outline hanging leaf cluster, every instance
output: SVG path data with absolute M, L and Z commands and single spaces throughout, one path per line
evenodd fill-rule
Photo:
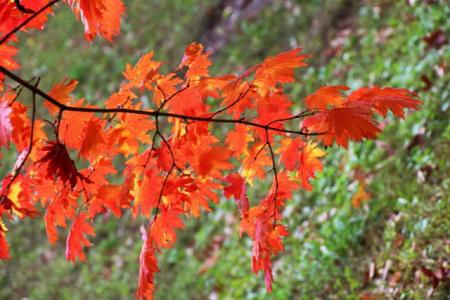
M 391 111 L 396 117 L 404 118 L 404 109 L 417 110 L 420 102 L 414 93 L 400 88 L 364 87 L 351 91 L 347 86 L 324 86 L 301 101 L 292 99 L 285 93 L 285 84 L 296 82 L 295 70 L 306 67 L 307 56 L 298 48 L 275 55 L 239 74 L 211 75 L 209 69 L 212 64 L 209 55 L 199 43 L 193 43 L 187 46 L 179 67 L 172 72 L 164 73 L 160 71 L 163 64 L 154 58 L 153 52 L 144 55 L 134 64 L 128 64 L 123 73 L 123 83 L 109 98 L 95 103 L 71 96 L 78 83 L 74 80 L 63 79 L 49 91 L 41 91 L 36 80 L 26 81 L 13 72 L 20 67 L 14 56 L 18 53 L 16 31 L 43 28 L 56 2 L 65 2 L 84 25 L 85 37 L 90 42 L 98 35 L 110 41 L 120 32 L 120 22 L 126 8 L 120 0 L 18 1 L 0 0 L 0 75 L 0 150 L 15 149 L 17 160 L 13 170 L 1 180 L 0 199 L 0 259 L 11 257 L 6 237 L 7 229 L 1 219 L 8 219 L 43 216 L 50 244 L 65 238 L 67 260 L 74 262 L 86 260 L 85 249 L 92 246 L 90 239 L 95 235 L 93 220 L 98 215 L 110 213 L 119 218 L 128 209 L 134 217 L 143 216 L 149 221 L 142 229 L 142 249 L 139 259 L 139 279 L 136 297 L 151 299 L 155 288 L 154 273 L 159 272 L 157 256 L 164 248 L 172 248 L 177 238 L 177 230 L 185 227 L 184 220 L 190 216 L 198 217 L 223 196 L 234 200 L 240 217 L 239 233 L 253 239 L 251 266 L 254 273 L 263 272 L 267 291 L 272 291 L 272 258 L 283 251 L 283 237 L 289 234 L 282 217 L 283 208 L 297 189 L 312 190 L 311 181 L 322 168 L 321 158 L 327 153 L 322 146 L 338 145 L 346 148 L 350 142 L 376 138 L 381 129 L 377 120 Z M 248 192 L 258 180 L 273 182 L 267 194 L 260 199 L 249 198 Z M 29 89 L 33 95 L 32 101 L 22 99 L 21 89 Z M 114 162 L 120 156 L 124 165 L 120 174 Z M 43 103 L 47 113 L 36 114 L 36 105 Z M 120 183 L 108 180 L 114 175 L 121 178 Z

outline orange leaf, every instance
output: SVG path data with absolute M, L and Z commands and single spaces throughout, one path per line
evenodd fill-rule
M 147 81 L 152 80 L 158 73 L 159 68 L 161 67 L 162 63 L 152 60 L 153 56 L 153 52 L 149 52 L 140 58 L 134 67 L 129 64 L 126 65 L 126 69 L 124 73 L 125 78 L 130 81 L 131 85 L 136 88 L 143 89 Z
M 4 67 L 7 69 L 11 70 L 15 70 L 19 68 L 19 64 L 12 58 L 17 54 L 18 50 L 18 49 L 12 46 L 4 44 L 0 45 L 0 66 Z M 0 76 L 0 79 L 2 79 L 4 75 L 3 76 L 3 72 Z
M 180 213 L 170 210 L 171 211 L 166 211 L 159 214 L 157 216 L 151 227 L 150 232 L 151 237 L 155 244 L 157 248 L 170 248 L 175 243 L 176 239 L 176 235 L 175 228 L 184 228 L 184 224 L 180 217 Z
M 370 194 L 366 191 L 364 183 L 361 183 L 358 188 L 357 192 L 354 195 L 351 200 L 352 205 L 356 208 L 360 208 L 363 201 L 366 201 L 370 199 Z
M 199 77 L 204 77 L 208 76 L 208 69 L 211 63 L 208 57 L 209 53 L 204 54 L 203 51 L 204 48 L 203 45 L 194 42 L 187 46 L 185 50 L 185 53 L 180 64 L 180 68 L 184 67 L 182 66 L 188 67 L 185 77 L 191 80 L 195 80 L 201 78 Z
M 63 104 L 69 104 L 73 99 L 70 95 L 74 90 L 76 87 L 78 83 L 76 80 L 71 80 L 67 78 L 65 78 L 60 82 L 54 85 L 50 92 L 47 94 L 50 96 Z M 49 111 L 52 115 L 56 115 L 59 110 L 56 106 L 45 101 L 44 105 Z
M 315 173 L 322 170 L 322 164 L 318 158 L 322 157 L 326 154 L 323 150 L 319 148 L 313 143 L 309 143 L 301 149 L 303 150 L 300 153 L 300 162 L 299 166 L 298 175 L 301 180 L 303 188 L 308 189 L 306 190 L 310 190 L 313 188 L 309 182 L 310 179 L 315 177 Z
M 92 118 L 86 123 L 86 128 L 83 133 L 80 137 L 81 145 L 79 155 L 89 160 L 93 160 L 99 156 L 104 156 L 107 149 L 105 142 L 106 138 L 104 137 L 103 130 L 104 125 L 102 120 L 96 118 Z
M 68 0 L 68 3 L 78 18 L 80 16 L 84 25 L 85 37 L 88 41 L 92 41 L 95 36 L 100 35 L 109 41 L 111 41 L 114 36 L 120 33 L 121 16 L 124 12 L 125 8 L 121 0 Z
M 152 209 L 155 208 L 158 202 L 159 196 L 163 181 L 162 177 L 157 175 L 153 169 L 148 169 L 145 173 L 143 179 L 138 182 L 135 191 L 132 192 L 132 194 L 135 198 L 133 209 L 133 216 L 136 217 L 140 210 L 142 214 L 149 217 Z
M 198 158 L 198 171 L 199 175 L 203 176 L 208 175 L 214 177 L 220 176 L 220 171 L 227 170 L 232 168 L 232 164 L 228 160 L 232 152 L 221 147 L 211 147 L 205 151 L 200 154 Z
M 350 89 L 346 86 L 325 86 L 322 87 L 314 93 L 306 97 L 305 102 L 306 106 L 310 109 L 326 109 L 328 105 L 339 106 L 344 100 L 344 95 L 343 97 L 342 92 Z
M 298 48 L 290 51 L 283 52 L 272 57 L 266 58 L 262 64 L 256 66 L 255 79 L 254 84 L 259 87 L 262 95 L 266 94 L 270 87 L 274 87 L 278 83 L 286 83 L 294 81 L 294 69 L 308 65 L 303 60 L 309 56 L 299 54 L 302 49 Z
M 155 250 L 152 239 L 148 237 L 146 230 L 142 226 L 141 229 L 143 244 L 140 255 L 139 266 L 139 275 L 138 286 L 136 296 L 139 299 L 153 300 L 154 284 L 154 273 L 159 272 L 157 259 L 155 254 Z

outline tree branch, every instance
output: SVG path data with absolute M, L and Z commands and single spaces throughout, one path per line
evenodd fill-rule
M 34 93 L 40 96 L 60 109 L 65 111 L 98 113 L 102 114 L 109 113 L 125 113 L 151 116 L 155 117 L 159 116 L 164 117 L 170 117 L 185 120 L 204 122 L 228 124 L 240 124 L 272 131 L 284 133 L 289 133 L 297 135 L 310 136 L 315 136 L 325 134 L 312 132 L 310 134 L 300 130 L 294 130 L 282 129 L 263 124 L 253 122 L 242 119 L 227 119 L 210 117 L 192 116 L 173 113 L 163 112 L 158 110 L 154 111 L 122 108 L 102 108 L 80 107 L 69 106 L 62 103 L 52 97 L 38 88 L 34 86 L 0 65 L 0 73 L 2 73 Z

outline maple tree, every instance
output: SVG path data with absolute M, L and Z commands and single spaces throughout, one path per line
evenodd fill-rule
M 297 188 L 312 190 L 311 179 L 323 168 L 320 160 L 326 153 L 321 147 L 336 144 L 346 148 L 349 142 L 376 138 L 381 129 L 375 117 L 385 117 L 390 110 L 395 117 L 404 118 L 404 109 L 418 110 L 420 102 L 414 93 L 400 88 L 364 87 L 351 92 L 347 86 L 326 86 L 309 95 L 299 107 L 284 91 L 284 84 L 295 82 L 295 70 L 306 66 L 307 55 L 301 53 L 301 49 L 290 50 L 268 58 L 238 75 L 211 76 L 208 69 L 212 64 L 202 45 L 195 43 L 188 45 L 178 68 L 166 74 L 159 72 L 163 64 L 155 60 L 152 52 L 141 57 L 135 65 L 127 65 L 124 72 L 124 83 L 100 106 L 71 96 L 78 83 L 74 80 L 64 79 L 47 92 L 39 89 L 39 79 L 26 80 L 13 73 L 20 66 L 13 57 L 18 53 L 16 32 L 43 28 L 55 4 L 65 1 L 84 25 L 86 39 L 91 42 L 97 35 L 110 41 L 120 32 L 120 21 L 125 9 L 121 0 L 14 1 L 0 0 L 0 149 L 14 147 L 17 157 L 13 171 L 2 180 L 0 192 L 0 218 L 24 218 L 39 216 L 42 206 L 49 243 L 56 243 L 59 238 L 58 228 L 69 228 L 66 240 L 66 259 L 73 262 L 86 260 L 84 248 L 91 246 L 89 237 L 96 234 L 91 222 L 97 215 L 110 212 L 119 218 L 127 208 L 134 217 L 141 215 L 148 219 L 148 225 L 142 228 L 143 247 L 141 252 L 137 298 L 152 299 L 154 287 L 154 274 L 159 271 L 156 255 L 163 249 L 172 247 L 176 240 L 176 229 L 184 227 L 183 217 L 192 215 L 199 218 L 201 211 L 210 211 L 209 202 L 218 202 L 222 190 L 225 197 L 234 199 L 241 215 L 240 234 L 246 233 L 253 241 L 251 268 L 256 273 L 263 272 L 267 291 L 272 289 L 272 258 L 283 250 L 282 238 L 289 233 L 282 223 L 283 207 Z M 273 181 L 266 196 L 260 200 L 247 198 L 247 189 L 257 181 L 269 178 Z M 6 236 L 7 228 L 0 219 L 0 259 L 10 258 Z M 121 156 L 125 162 L 120 184 L 108 180 L 118 173 L 114 160 Z M 37 101 L 43 101 L 49 115 L 39 118 L 37 113 Z M 32 92 L 31 104 L 25 106 L 21 92 L 24 88 Z M 19 85 L 12 87 L 6 78 Z M 359 198 L 367 197 L 362 189 Z M 222 125 L 220 131 L 213 124 Z

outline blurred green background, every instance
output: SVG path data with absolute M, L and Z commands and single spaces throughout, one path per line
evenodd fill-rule
M 323 85 L 346 84 L 353 88 L 370 85 L 401 87 L 418 92 L 423 102 L 422 110 L 409 115 L 404 122 L 391 120 L 378 140 L 350 146 L 348 152 L 334 147 L 328 149 L 324 170 L 314 182 L 314 192 L 297 192 L 284 213 L 291 235 L 285 239 L 286 251 L 274 261 L 274 290 L 272 294 L 265 293 L 262 275 L 256 278 L 250 270 L 251 241 L 238 235 L 239 217 L 235 204 L 224 199 L 212 212 L 187 221 L 187 228 L 180 232 L 175 248 L 160 254 L 160 273 L 156 275 L 157 299 L 449 299 L 450 285 L 448 277 L 450 250 L 450 127 L 449 122 L 450 90 L 450 3 L 446 0 L 321 1 L 315 0 L 214 0 L 176 0 L 166 1 L 151 0 L 147 1 L 127 1 L 127 12 L 120 36 L 112 44 L 97 39 L 91 45 L 84 40 L 82 28 L 66 5 L 60 5 L 44 31 L 21 34 L 20 73 L 23 77 L 42 76 L 41 87 L 48 90 L 53 84 L 68 76 L 80 81 L 77 94 L 99 103 L 119 87 L 126 62 L 133 63 L 144 53 L 154 49 L 157 59 L 166 62 L 168 71 L 178 65 L 186 45 L 192 41 L 203 41 L 214 53 L 212 75 L 240 71 L 278 52 L 297 47 L 312 55 L 309 68 L 298 73 L 299 81 L 289 87 L 291 96 L 299 101 Z M 0 263 L 0 299 L 132 299 L 137 283 L 141 219 L 134 220 L 128 215 L 119 220 L 109 214 L 96 219 L 97 234 L 86 263 L 73 265 L 64 260 L 64 241 L 53 247 L 47 243 L 42 219 L 8 222 L 12 260 Z M 358 180 L 365 182 L 371 198 L 356 209 L 351 203 L 359 185 Z M 0 176 L 8 172 L 7 165 L 0 167 Z

